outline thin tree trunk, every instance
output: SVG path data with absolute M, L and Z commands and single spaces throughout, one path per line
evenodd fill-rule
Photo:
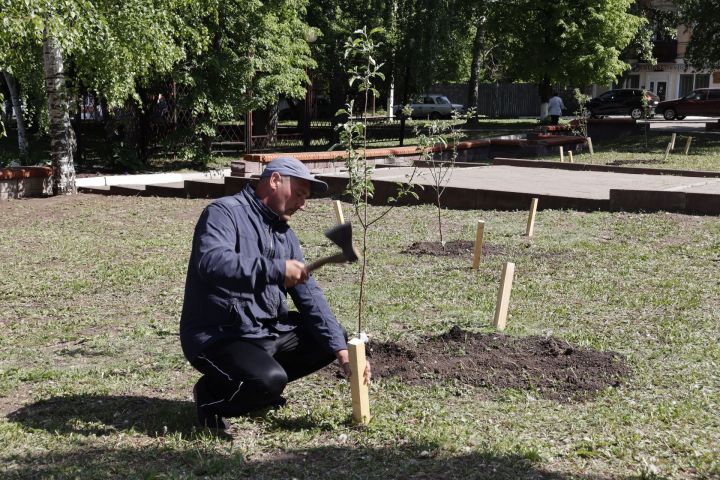
M 466 109 L 472 108 L 477 109 L 479 101 L 479 81 L 482 64 L 482 52 L 484 44 L 485 30 L 485 18 L 483 5 L 480 5 L 476 33 L 473 46 L 473 55 L 471 67 L 471 73 L 468 85 L 468 97 Z M 467 119 L 467 124 L 477 124 L 477 115 Z
M 75 171 L 73 161 L 73 152 L 74 134 L 70 123 L 65 82 L 62 45 L 45 30 L 43 37 L 43 45 L 44 67 L 48 105 L 49 126 L 51 143 L 50 150 L 53 169 L 53 195 L 76 193 Z
M 10 93 L 12 105 L 15 112 L 16 117 L 18 140 L 18 147 L 21 160 L 27 160 L 29 155 L 29 149 L 26 132 L 23 112 L 21 107 L 17 85 L 16 81 L 12 74 L 4 70 L 2 71 Z

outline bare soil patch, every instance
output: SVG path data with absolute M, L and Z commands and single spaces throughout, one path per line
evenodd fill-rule
M 475 245 L 474 241 L 464 240 L 447 241 L 444 247 L 439 241 L 427 241 L 415 242 L 404 250 L 403 253 L 418 255 L 449 256 L 455 256 L 459 257 L 472 255 L 474 251 Z M 481 255 L 501 255 L 507 252 L 500 247 L 486 244 L 483 243 Z
M 454 381 L 473 386 L 494 389 L 516 389 L 530 391 L 545 398 L 561 401 L 579 401 L 588 399 L 594 394 L 609 387 L 619 387 L 631 372 L 622 355 L 612 352 L 603 352 L 575 346 L 559 338 L 535 336 L 520 338 L 497 333 L 487 334 L 467 332 L 455 326 L 448 332 L 439 336 L 428 338 L 415 345 L 373 342 L 368 345 L 368 356 L 371 360 L 374 378 L 396 377 L 409 384 L 426 386 L 446 381 Z

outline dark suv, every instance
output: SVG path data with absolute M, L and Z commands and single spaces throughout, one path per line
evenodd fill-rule
M 586 105 L 590 115 L 594 117 L 605 115 L 629 115 L 635 119 L 643 118 L 643 89 L 614 89 L 606 92 L 590 100 Z M 648 115 L 652 116 L 656 107 L 659 103 L 659 97 L 652 92 L 646 91 L 647 105 L 649 108 Z
M 720 88 L 707 88 L 703 89 L 696 89 L 680 99 L 664 101 L 660 103 L 656 109 L 657 113 L 662 115 L 667 120 L 682 120 L 687 115 L 710 116 L 720 116 Z

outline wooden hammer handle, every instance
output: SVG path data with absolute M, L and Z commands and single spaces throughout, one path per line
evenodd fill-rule
M 343 252 L 334 255 L 321 258 L 305 266 L 309 274 L 310 273 L 315 270 L 329 263 L 346 263 L 347 259 Z

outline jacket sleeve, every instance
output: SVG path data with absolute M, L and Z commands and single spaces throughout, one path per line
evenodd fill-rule
M 248 256 L 241 251 L 236 253 L 236 245 L 241 234 L 254 235 L 251 224 L 239 225 L 225 206 L 215 203 L 208 206 L 202 214 L 196 227 L 193 242 L 193 261 L 190 268 L 195 268 L 202 281 L 219 285 L 234 290 L 251 291 L 262 289 L 269 284 L 283 284 L 285 276 L 285 261 L 281 259 L 271 260 L 261 256 Z M 243 228 L 249 231 L 242 232 Z
M 311 326 L 310 330 L 319 342 L 327 346 L 328 351 L 335 352 L 347 349 L 346 336 L 345 332 L 332 312 L 323 291 L 317 284 L 312 274 L 307 281 L 288 290 L 295 305 L 298 309 L 304 322 Z M 291 229 L 288 234 L 292 247 L 292 258 L 304 263 L 304 258 L 300 248 L 299 242 Z

